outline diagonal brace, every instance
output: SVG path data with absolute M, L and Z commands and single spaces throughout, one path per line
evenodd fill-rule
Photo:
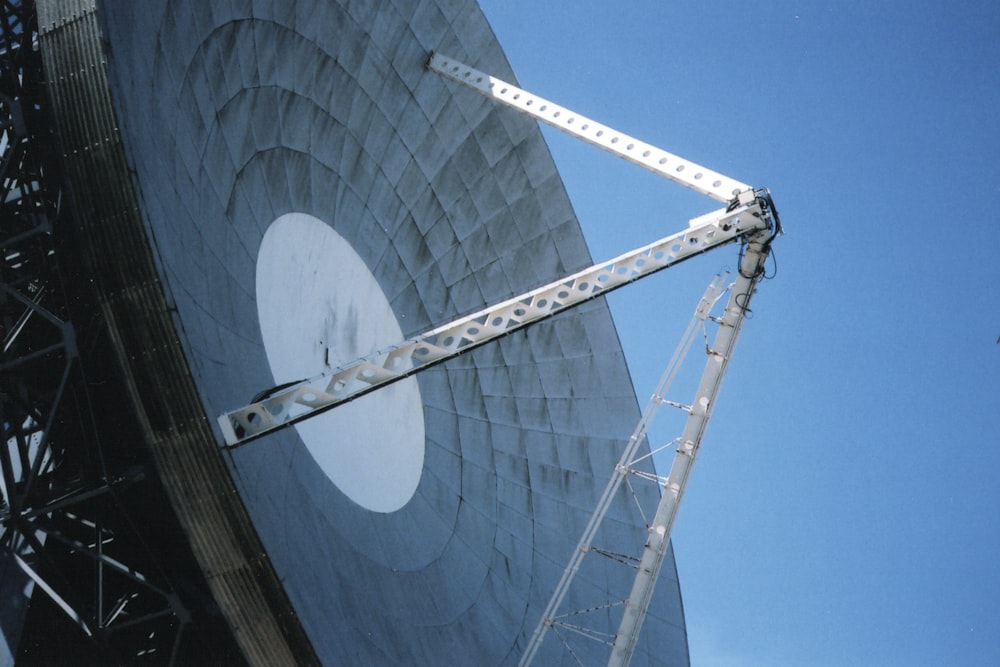
M 502 80 L 487 74 L 439 53 L 433 53 L 426 65 L 429 69 L 466 86 L 497 102 L 513 108 L 534 118 L 670 180 L 723 203 L 728 203 L 741 193 L 752 191 L 752 187 L 616 130 Z
M 770 229 L 773 223 L 766 199 L 751 192 L 750 203 L 738 204 L 693 219 L 686 230 L 454 321 L 398 344 L 374 352 L 360 359 L 310 379 L 273 389 L 244 407 L 223 414 L 217 419 L 226 443 L 230 447 L 240 445 L 274 430 L 296 423 L 491 341 L 716 247 Z

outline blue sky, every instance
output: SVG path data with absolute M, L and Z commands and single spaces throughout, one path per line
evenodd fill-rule
M 1000 269 L 994 257 L 1000 204 L 1000 2 L 614 2 L 544 3 L 521 0 L 482 0 L 484 9 L 524 88 L 743 182 L 771 188 L 787 233 L 774 243 L 778 274 L 762 285 L 737 349 L 675 528 L 674 538 L 694 665 L 1000 665 L 1000 353 Z M 570 138 L 545 132 L 596 260 L 607 258 L 684 228 L 688 219 L 717 207 L 712 202 Z M 624 289 L 610 299 L 640 400 L 647 399 L 705 287 L 718 269 L 735 266 L 736 249 L 727 247 Z

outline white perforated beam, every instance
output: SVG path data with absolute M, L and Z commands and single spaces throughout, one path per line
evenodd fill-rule
M 766 203 L 759 199 L 751 199 L 729 210 L 723 209 L 693 219 L 686 230 L 447 324 L 393 346 L 376 351 L 358 360 L 313 378 L 274 391 L 271 395 L 220 416 L 218 420 L 227 446 L 236 446 L 329 409 L 502 336 L 713 248 L 742 237 L 769 229 L 771 225 Z
M 751 190 L 750 186 L 632 137 L 559 105 L 441 54 L 433 53 L 428 62 L 428 68 L 464 85 L 498 102 L 514 108 L 545 123 L 682 185 L 723 203 L 731 202 L 738 194 Z

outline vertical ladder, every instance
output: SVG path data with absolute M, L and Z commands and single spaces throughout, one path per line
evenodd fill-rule
M 548 630 L 563 623 L 560 619 L 572 616 L 576 617 L 579 612 L 560 613 L 564 599 L 585 557 L 591 552 L 604 553 L 602 549 L 596 548 L 594 542 L 606 514 L 629 474 L 641 474 L 636 466 L 640 461 L 636 456 L 640 446 L 646 438 L 648 430 L 661 405 L 672 403 L 665 398 L 695 339 L 709 317 L 713 306 L 725 292 L 728 273 L 716 276 L 705 292 L 681 340 L 643 412 L 583 533 L 558 584 L 549 601 L 520 661 L 521 666 L 531 664 Z M 666 480 L 657 478 L 657 482 L 665 485 Z M 690 409 L 685 406 L 673 404 L 683 409 Z

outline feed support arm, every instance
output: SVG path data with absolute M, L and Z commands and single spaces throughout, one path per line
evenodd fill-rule
M 232 447 L 303 420 L 512 332 L 711 249 L 754 234 L 772 233 L 776 223 L 765 191 L 740 198 L 729 207 L 692 219 L 687 229 L 643 247 L 479 311 L 395 345 L 374 352 L 353 362 L 308 379 L 265 392 L 246 406 L 223 414 L 218 419 L 226 444 Z
M 752 190 L 751 186 L 711 170 L 595 121 L 497 78 L 477 70 L 439 53 L 433 53 L 427 63 L 429 69 L 462 84 L 495 101 L 510 107 L 648 170 L 718 201 L 727 204 L 738 195 Z

